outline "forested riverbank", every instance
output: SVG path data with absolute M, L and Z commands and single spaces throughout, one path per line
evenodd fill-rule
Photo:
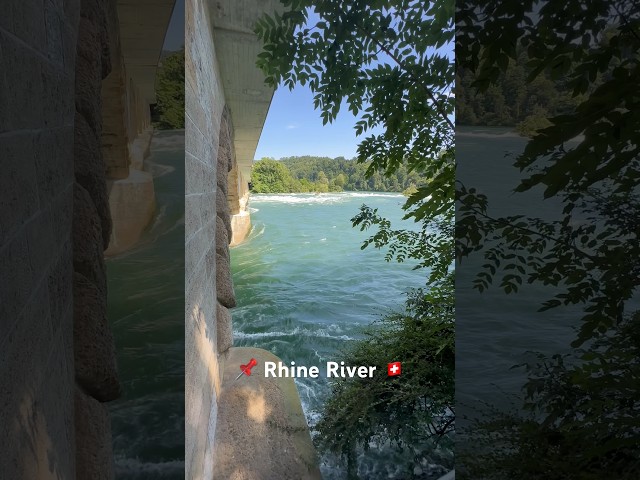
M 292 193 L 356 191 L 398 192 L 411 191 L 427 181 L 415 172 L 409 172 L 406 166 L 402 166 L 392 175 L 388 177 L 378 172 L 369 177 L 365 174 L 370 165 L 366 163 L 359 163 L 354 159 L 306 156 L 285 157 L 279 160 L 264 158 L 254 163 L 252 173 L 252 190 L 256 193 Z

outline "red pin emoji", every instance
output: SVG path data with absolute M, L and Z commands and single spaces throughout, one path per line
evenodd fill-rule
M 251 374 L 251 370 L 255 365 L 256 367 L 257 361 L 253 358 L 251 358 L 248 364 L 240 366 L 241 372 L 236 378 L 235 380 L 237 380 L 244 374 L 248 376 L 252 375 Z

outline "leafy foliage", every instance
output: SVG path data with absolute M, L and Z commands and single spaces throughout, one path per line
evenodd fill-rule
M 429 457 L 435 441 L 453 431 L 455 416 L 453 412 L 455 367 L 453 289 L 448 289 L 446 301 L 439 291 L 435 296 L 421 290 L 411 291 L 405 312 L 390 313 L 370 328 L 365 339 L 356 343 L 344 356 L 345 363 L 351 365 L 375 365 L 380 375 L 356 381 L 342 380 L 332 384 L 332 395 L 324 407 L 322 419 L 316 426 L 320 446 L 345 456 L 352 472 L 355 467 L 356 444 L 368 450 L 372 443 L 380 447 L 390 443 L 409 449 L 417 465 L 424 457 Z M 390 378 L 385 375 L 387 363 L 402 358 L 403 376 Z
M 433 447 L 433 440 L 452 431 L 455 419 L 452 408 L 453 390 L 453 273 L 449 271 L 454 250 L 451 232 L 454 210 L 455 169 L 454 150 L 453 97 L 454 65 L 445 49 L 454 41 L 453 0 L 436 0 L 430 3 L 417 0 L 378 0 L 365 2 L 358 0 L 282 0 L 285 13 L 262 17 L 255 30 L 265 44 L 257 63 L 267 76 L 267 84 L 283 84 L 292 89 L 297 84 L 308 85 L 314 95 L 314 103 L 325 123 L 332 122 L 345 106 L 356 117 L 355 134 L 363 137 L 358 148 L 358 162 L 367 165 L 366 176 L 370 179 L 379 173 L 389 178 L 404 167 L 429 181 L 417 188 L 404 205 L 405 217 L 421 224 L 418 232 L 394 230 L 387 221 L 365 206 L 352 221 L 363 230 L 374 226 L 378 231 L 363 246 L 389 247 L 388 260 L 418 259 L 421 266 L 433 269 L 427 275 L 427 288 L 410 296 L 404 313 L 387 316 L 364 342 L 356 343 L 346 356 L 361 364 L 386 365 L 388 353 L 396 354 L 410 362 L 412 372 L 402 382 L 356 379 L 337 384 L 317 427 L 321 435 L 321 445 L 353 461 L 356 447 L 366 448 L 373 439 L 389 442 L 397 448 L 411 447 L 417 458 L 424 458 Z M 400 411 L 407 416 L 403 418 L 395 414 Z
M 258 193 L 285 193 L 293 191 L 293 179 L 287 167 L 281 162 L 271 159 L 263 159 L 253 164 L 252 170 L 252 190 Z
M 163 129 L 180 129 L 184 128 L 185 122 L 185 77 L 184 73 L 185 57 L 185 51 L 183 47 L 181 50 L 170 54 L 163 59 L 158 69 L 156 84 L 156 89 L 157 103 L 154 107 L 154 116 L 156 119 L 156 127 Z
M 517 3 L 490 1 L 479 5 L 467 0 L 460 5 L 457 61 L 475 73 L 474 87 L 483 93 L 498 81 L 520 47 L 527 49 L 530 84 L 544 74 L 569 89 L 576 105 L 573 110 L 548 117 L 549 125 L 537 131 L 515 163 L 524 176 L 515 193 L 539 188 L 544 198 L 559 198 L 563 206 L 556 221 L 528 216 L 492 217 L 488 198 L 465 184 L 458 188 L 457 258 L 481 251 L 486 262 L 474 285 L 481 292 L 497 279 L 506 293 L 516 292 L 527 282 L 556 286 L 558 293 L 540 306 L 543 311 L 567 305 L 582 306 L 582 317 L 569 359 L 557 355 L 525 367 L 529 373 L 524 408 L 529 415 L 495 412 L 491 419 L 477 424 L 474 435 L 487 441 L 484 452 L 475 448 L 463 458 L 471 478 L 581 478 L 636 478 L 640 431 L 635 413 L 637 394 L 638 315 L 624 310 L 640 286 L 639 198 L 637 188 L 640 171 L 638 136 L 640 125 L 638 82 L 640 71 L 640 5 L 632 2 L 589 1 L 541 2 L 531 0 Z

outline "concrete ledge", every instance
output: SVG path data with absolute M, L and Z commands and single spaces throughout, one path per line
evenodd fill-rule
M 441 477 L 440 478 L 439 480 L 455 480 L 455 470 L 453 470 Z
M 224 374 L 218 406 L 218 417 L 215 436 L 214 471 L 213 477 L 229 480 L 290 480 L 321 479 L 315 452 L 293 378 L 264 378 L 264 361 L 279 362 L 279 358 L 264 349 L 236 347 L 229 349 L 224 366 Z M 250 376 L 243 376 L 236 381 L 236 377 L 240 371 L 240 365 L 248 363 L 251 358 L 256 358 L 257 364 Z
M 107 186 L 109 193 L 109 203 L 113 225 L 109 246 L 104 255 L 109 256 L 124 252 L 136 244 L 144 231 L 151 221 L 155 211 L 155 195 L 152 175 L 149 173 L 131 169 L 128 178 L 108 182 Z
M 231 247 L 238 245 L 244 241 L 248 235 L 251 229 L 251 221 L 250 214 L 246 211 L 231 216 L 231 222 L 232 238 L 230 244 Z

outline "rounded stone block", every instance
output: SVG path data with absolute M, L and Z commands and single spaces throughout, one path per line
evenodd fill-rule
M 218 301 L 224 306 L 228 308 L 232 308 L 236 306 L 236 300 L 234 291 L 229 259 L 224 257 L 220 254 L 216 254 L 216 292 Z
M 102 250 L 107 249 L 112 226 L 106 182 L 106 170 L 103 160 L 100 142 L 98 136 L 91 128 L 84 117 L 76 113 L 75 120 L 74 171 L 76 180 L 90 195 L 101 223 Z
M 103 404 L 76 388 L 75 397 L 76 475 L 76 479 L 107 480 L 113 480 L 115 476 L 113 461 L 112 440 L 109 415 L 107 407 Z
M 219 182 L 223 181 L 226 182 L 226 177 L 233 167 L 234 160 L 233 149 L 233 143 L 231 135 L 229 131 L 226 116 L 222 116 L 219 132 L 219 138 L 217 158 L 217 173 Z
M 216 214 L 223 222 L 227 231 L 227 238 L 232 238 L 232 233 L 231 220 L 229 210 L 229 206 L 228 202 L 227 197 L 222 190 L 218 189 L 216 192 Z
M 216 217 L 216 252 L 224 256 L 229 257 L 229 240 L 227 227 L 224 222 L 220 217 Z
M 218 302 L 217 303 L 216 315 L 217 333 L 217 342 L 218 354 L 222 354 L 232 347 L 233 343 L 232 318 L 231 313 L 227 308 Z
M 95 32 L 95 39 L 94 43 L 83 45 L 79 38 L 78 45 L 78 54 L 83 49 L 85 54 L 96 57 L 100 61 L 102 78 L 105 78 L 111 70 L 111 57 L 109 37 L 109 29 L 107 15 L 108 3 L 100 0 L 83 0 L 81 3 L 81 26 L 83 21 L 91 25 L 91 29 Z
M 88 279 L 106 296 L 106 273 L 103 254 L 102 229 L 97 211 L 90 195 L 83 187 L 75 182 L 74 187 L 74 200 L 72 228 L 73 248 L 73 269 Z
M 90 394 L 99 401 L 104 402 L 114 400 L 120 396 L 121 388 L 118 378 L 115 349 L 112 335 L 107 318 L 106 303 L 106 296 L 102 293 L 86 278 L 78 273 L 74 273 L 73 282 L 74 308 L 74 319 L 73 338 L 75 371 L 76 381 Z
M 321 479 L 315 451 L 293 378 L 264 378 L 264 362 L 281 362 L 279 358 L 265 350 L 256 348 L 234 347 L 229 350 L 225 360 L 223 380 L 218 405 L 217 425 L 215 434 L 214 467 L 213 478 L 222 478 L 232 480 L 297 480 L 301 479 L 314 480 Z M 253 357 L 258 364 L 252 369 L 251 376 L 243 376 L 235 382 L 241 364 L 245 364 Z M 246 455 L 246 445 L 252 446 L 250 455 Z M 242 459 L 242 469 L 238 468 L 238 459 Z
M 100 133 L 102 123 L 101 100 L 101 92 L 103 75 L 102 62 L 100 54 L 103 49 L 101 34 L 96 23 L 89 18 L 83 17 L 79 23 L 75 77 L 75 91 L 76 95 L 75 102 L 76 110 L 85 117 L 94 132 Z

